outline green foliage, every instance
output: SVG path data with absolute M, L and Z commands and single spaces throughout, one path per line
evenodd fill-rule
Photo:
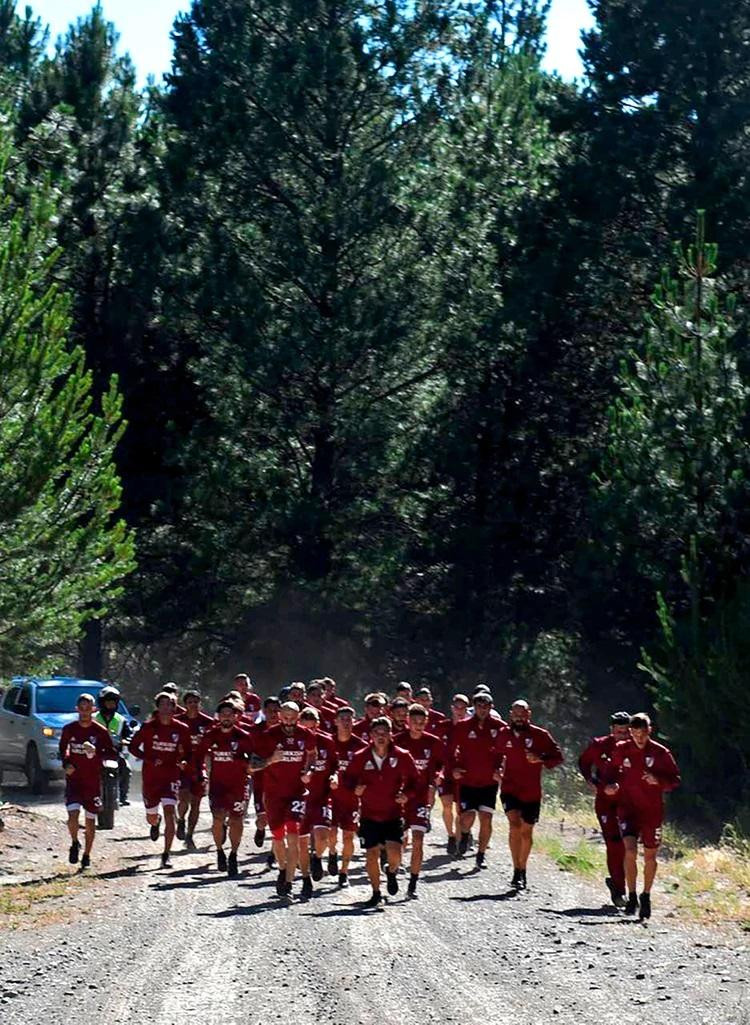
M 122 434 L 121 399 L 114 379 L 101 398 L 101 413 L 94 412 L 91 373 L 85 369 L 82 350 L 69 344 L 69 302 L 54 282 L 54 270 L 60 258 L 52 237 L 54 210 L 48 189 L 28 187 L 29 204 L 17 209 L 6 189 L 0 196 L 0 457 L 0 658 L 4 672 L 40 664 L 41 658 L 75 635 L 89 615 L 105 612 L 118 592 L 121 579 L 133 566 L 133 540 L 122 522 L 112 521 L 122 492 L 113 461 L 114 450 Z M 9 146 L 7 135 L 3 143 L 3 171 L 7 173 Z

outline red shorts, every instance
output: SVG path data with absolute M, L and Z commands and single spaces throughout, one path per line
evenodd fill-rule
M 65 795 L 65 803 L 68 811 L 84 810 L 87 818 L 96 818 L 102 807 L 100 782 L 85 784 L 73 782 L 73 778 L 68 778 L 66 782 Z
M 595 812 L 600 825 L 602 836 L 605 841 L 617 841 L 621 840 L 621 836 L 617 806 L 605 795 L 597 794 L 595 801 Z
M 633 837 L 637 840 L 640 840 L 645 848 L 656 849 L 661 845 L 661 836 L 662 818 L 661 809 L 654 809 L 631 806 L 619 806 L 617 812 L 620 832 L 623 837 Z
M 353 793 L 348 797 L 341 798 L 335 791 L 332 796 L 332 804 L 331 809 L 332 813 L 331 824 L 334 828 L 338 828 L 345 832 L 356 832 L 359 827 L 359 813 L 358 802 Z
M 142 790 L 144 804 L 147 812 L 155 812 L 161 806 L 173 806 L 177 804 L 180 786 L 180 777 L 168 777 L 150 774 L 144 771 L 142 775 Z
M 305 814 L 305 800 L 304 796 L 281 798 L 264 793 L 264 804 L 268 826 L 275 840 L 283 838 L 284 832 L 295 834 L 299 833 L 299 825 Z
M 329 801 L 324 802 L 316 801 L 311 801 L 308 797 L 305 807 L 305 813 L 299 828 L 299 833 L 303 836 L 309 836 L 312 831 L 317 828 L 330 828 L 332 819 L 331 805 Z
M 430 815 L 431 810 L 429 805 L 426 804 L 426 798 L 424 794 L 419 797 L 410 801 L 406 804 L 404 819 L 406 828 L 409 829 L 424 832 L 429 832 L 431 828 Z
M 193 797 L 204 797 L 206 793 L 206 782 L 204 776 L 191 773 L 186 773 L 181 776 L 180 781 L 180 792 L 187 792 Z
M 233 787 L 217 785 L 209 786 L 209 807 L 213 815 L 224 815 L 230 818 L 243 818 L 247 808 L 247 789 L 245 785 Z

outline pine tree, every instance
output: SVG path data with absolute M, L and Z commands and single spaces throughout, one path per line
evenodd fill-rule
M 734 645 L 726 625 L 746 617 L 748 561 L 746 539 L 750 526 L 747 511 L 750 494 L 750 445 L 746 431 L 750 407 L 750 384 L 741 370 L 737 345 L 739 325 L 734 300 L 716 274 L 717 246 L 705 242 L 705 221 L 700 213 L 694 244 L 677 250 L 679 278 L 666 271 L 655 291 L 643 341 L 623 366 L 620 381 L 621 393 L 610 412 L 607 446 L 597 484 L 599 519 L 606 526 L 601 541 L 614 568 L 632 563 L 644 588 L 657 596 L 661 640 L 644 659 L 665 730 L 681 745 L 689 777 L 706 797 L 714 788 L 708 781 L 719 765 L 735 774 L 744 763 L 741 723 L 746 722 L 744 686 L 737 686 L 737 656 L 742 640 Z
M 238 610 L 270 597 L 278 579 L 351 605 L 367 604 L 369 587 L 393 572 L 401 538 L 399 495 L 389 474 L 413 425 L 421 390 L 438 370 L 428 317 L 433 299 L 429 197 L 420 192 L 419 169 L 427 159 L 444 82 L 439 46 L 442 28 L 437 4 L 337 2 L 330 0 L 201 0 L 176 24 L 174 68 L 165 102 L 172 142 L 165 162 L 170 175 L 164 201 L 170 212 L 178 289 L 169 308 L 187 343 L 198 346 L 196 370 L 211 416 L 186 458 L 199 472 L 183 522 L 195 521 L 216 577 L 216 590 Z
M 40 665 L 43 658 L 75 638 L 88 617 L 105 612 L 119 592 L 120 582 L 133 566 L 133 540 L 123 523 L 112 520 L 120 502 L 121 488 L 114 466 L 114 450 L 122 435 L 121 399 L 114 379 L 101 397 L 101 412 L 95 412 L 91 373 L 85 367 L 82 349 L 70 344 L 70 301 L 53 281 L 60 254 L 52 236 L 56 213 L 49 190 L 27 184 L 28 204 L 18 208 L 7 188 L 10 145 L 7 135 L 3 143 L 4 190 L 0 196 L 0 305 L 3 327 L 0 343 L 0 656 L 3 674 Z

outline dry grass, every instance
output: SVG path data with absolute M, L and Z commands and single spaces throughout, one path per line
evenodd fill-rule
M 683 917 L 714 926 L 730 924 L 750 932 L 750 841 L 728 830 L 721 843 L 716 845 L 703 845 L 694 838 L 673 826 L 667 825 L 664 830 L 657 887 L 670 895 L 676 912 Z M 564 808 L 553 804 L 547 806 L 547 826 L 535 840 L 535 845 L 552 859 L 561 869 L 588 876 L 606 874 L 606 862 L 603 844 L 596 842 L 598 828 L 591 806 Z

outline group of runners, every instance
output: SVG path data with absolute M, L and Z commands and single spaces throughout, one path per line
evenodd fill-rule
M 480 684 L 471 696 L 455 693 L 447 716 L 433 707 L 431 690 L 400 683 L 393 694 L 368 693 L 361 718 L 329 677 L 291 685 L 261 701 L 246 674 L 239 674 L 212 714 L 203 710 L 200 693 L 167 684 L 155 699 L 153 713 L 129 741 L 132 755 L 142 760 L 143 798 L 152 841 L 158 841 L 163 827 L 162 867 L 170 868 L 174 839 L 195 851 L 194 835 L 204 796 L 208 797 L 218 870 L 236 877 L 249 800 L 255 804 L 255 846 L 261 849 L 269 832 L 273 846 L 268 863 L 277 867 L 276 895 L 289 902 L 298 871 L 301 876 L 301 898 L 309 898 L 326 871 L 345 889 L 358 836 L 372 892 L 366 903 L 374 908 L 383 902 L 382 877 L 389 895 L 397 894 L 404 851 L 408 842 L 408 897 L 416 898 L 433 805 L 439 796 L 449 855 L 461 859 L 471 852 L 478 870 L 485 868 L 498 795 L 506 816 L 515 891 L 527 889 L 527 867 L 542 798 L 542 773 L 563 763 L 563 753 L 550 733 L 532 722 L 530 705 L 520 698 L 510 706 L 507 723 L 495 709 L 489 687 Z M 596 794 L 595 806 L 607 852 L 607 885 L 613 903 L 627 914 L 649 918 L 663 813 L 663 794 L 679 785 L 679 771 L 670 750 L 653 740 L 647 714 L 613 713 L 608 735 L 594 738 L 580 757 L 579 770 Z M 83 693 L 77 703 L 79 719 L 63 729 L 59 749 L 67 777 L 66 800 L 71 841 L 69 861 L 89 866 L 99 804 L 101 760 L 113 756 L 110 732 L 95 719 L 94 697 Z M 639 841 L 644 853 L 642 893 L 637 892 Z M 85 814 L 84 851 L 80 854 L 79 815 Z

